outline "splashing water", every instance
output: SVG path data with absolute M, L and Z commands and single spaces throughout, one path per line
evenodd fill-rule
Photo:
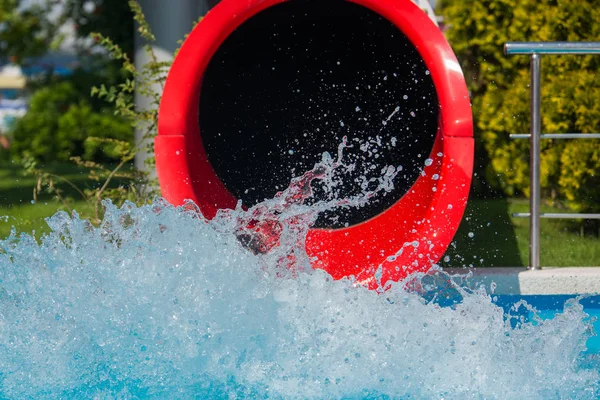
M 384 293 L 370 291 L 348 280 L 334 281 L 323 271 L 310 269 L 308 257 L 303 251 L 304 236 L 321 211 L 336 206 L 360 205 L 370 195 L 342 201 L 325 201 L 309 206 L 303 201 L 311 195 L 310 180 L 327 178 L 340 162 L 327 156 L 312 171 L 293 181 L 289 189 L 245 212 L 242 208 L 220 212 L 212 222 L 204 219 L 192 203 L 178 209 L 159 199 L 141 208 L 128 203 L 119 209 L 107 201 L 104 222 L 97 228 L 85 220 L 60 212 L 47 220 L 52 231 L 38 242 L 29 235 L 13 235 L 0 242 L 0 398 L 27 398 L 440 398 L 451 399 L 480 398 L 597 398 L 599 372 L 580 367 L 579 358 L 590 332 L 582 307 L 576 302 L 566 303 L 564 311 L 552 320 L 514 325 L 484 290 L 469 291 L 451 283 L 452 278 L 435 269 L 392 286 Z M 450 289 L 459 301 L 450 308 L 430 299 Z M 386 171 L 379 187 L 388 187 L 393 171 Z M 263 232 L 274 234 L 265 240 Z

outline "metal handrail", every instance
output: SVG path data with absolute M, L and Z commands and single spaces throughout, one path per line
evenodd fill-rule
M 547 134 L 540 134 L 541 139 L 600 139 L 600 133 L 551 133 Z M 510 134 L 510 139 L 529 139 L 531 136 L 531 134 Z
M 529 55 L 534 54 L 600 54 L 600 42 L 507 42 L 504 47 L 504 53 L 508 55 L 525 54 Z
M 600 214 L 584 213 L 539 213 L 540 218 L 557 219 L 600 219 Z M 524 217 L 526 218 L 531 216 L 531 213 L 513 213 L 512 216 L 515 217 Z
M 522 54 L 530 55 L 531 91 L 531 102 L 530 107 L 531 119 L 530 134 L 513 134 L 509 136 L 516 139 L 528 138 L 530 142 L 530 213 L 514 213 L 515 217 L 530 217 L 530 233 L 529 256 L 530 268 L 534 270 L 541 269 L 540 262 L 540 218 L 549 218 L 600 219 L 600 214 L 550 213 L 540 213 L 541 198 L 540 175 L 541 139 L 595 139 L 600 138 L 600 134 L 596 133 L 541 134 L 541 55 L 546 54 L 554 55 L 567 54 L 600 54 L 600 42 L 510 42 L 505 44 L 504 49 L 505 55 Z

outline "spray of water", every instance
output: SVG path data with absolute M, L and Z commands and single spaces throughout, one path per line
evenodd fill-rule
M 368 200 L 370 191 L 353 199 L 322 201 L 309 206 L 304 201 L 311 196 L 310 182 L 317 178 L 334 185 L 333 172 L 342 165 L 339 157 L 326 156 L 312 171 L 293 181 L 287 190 L 247 211 L 241 208 L 220 212 L 214 220 L 206 221 L 192 203 L 178 209 L 159 199 L 142 208 L 126 203 L 121 209 L 105 201 L 106 214 L 99 228 L 76 216 L 60 212 L 47 220 L 52 231 L 38 242 L 30 236 L 12 234 L 0 243 L 0 398 L 410 398 L 414 399 L 517 398 L 525 399 L 596 398 L 599 392 L 597 368 L 581 368 L 580 356 L 591 333 L 581 306 L 573 300 L 553 320 L 514 324 L 483 290 L 469 291 L 453 283 L 453 278 L 436 269 L 396 284 L 381 294 L 346 280 L 334 281 L 324 271 L 312 270 L 303 246 L 305 234 L 320 212 L 335 206 L 359 205 Z M 394 170 L 385 170 L 378 189 L 389 187 Z M 452 306 L 445 306 L 435 299 L 453 297 Z

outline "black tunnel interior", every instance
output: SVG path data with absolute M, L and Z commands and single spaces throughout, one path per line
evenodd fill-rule
M 343 137 L 347 136 L 352 148 L 346 149 L 345 161 L 356 165 L 355 171 L 346 175 L 341 195 L 346 196 L 361 192 L 355 178 L 362 176 L 379 176 L 382 168 L 388 165 L 402 166 L 392 192 L 379 195 L 364 208 L 335 210 L 317 220 L 318 227 L 337 227 L 359 223 L 378 214 L 400 199 L 417 179 L 432 148 L 437 128 L 438 101 L 430 74 L 416 49 L 392 23 L 365 7 L 343 0 L 292 0 L 269 8 L 248 20 L 228 37 L 211 60 L 204 76 L 200 96 L 199 121 L 202 140 L 210 162 L 225 186 L 246 205 L 251 206 L 287 187 L 291 178 L 311 169 L 326 150 L 334 157 Z M 323 191 L 316 188 L 317 198 L 324 196 Z

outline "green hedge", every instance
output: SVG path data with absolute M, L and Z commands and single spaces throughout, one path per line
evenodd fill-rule
M 509 133 L 529 133 L 529 82 L 529 57 L 522 55 L 507 56 L 503 54 L 503 43 L 513 41 L 600 41 L 600 8 L 597 1 L 524 0 L 520 1 L 504 0 L 456 1 L 444 1 L 443 13 L 450 26 L 446 34 L 463 67 L 472 96 L 477 140 L 489 159 L 484 172 L 488 182 L 510 195 L 529 194 L 529 143 L 525 140 L 510 140 Z M 542 131 L 549 133 L 580 132 L 600 132 L 600 57 L 596 56 L 542 56 Z M 546 195 L 565 202 L 570 208 L 579 211 L 600 211 L 600 163 L 599 158 L 600 142 L 592 140 L 577 141 L 543 140 L 542 145 L 542 187 Z
M 59 82 L 41 88 L 34 93 L 30 101 L 30 109 L 24 117 L 18 120 L 12 133 L 13 139 L 11 146 L 11 151 L 16 160 L 29 156 L 40 162 L 62 162 L 67 161 L 72 157 L 80 157 L 85 160 L 100 162 L 118 160 L 119 156 L 115 150 L 113 144 L 97 140 L 93 138 L 112 138 L 132 143 L 134 135 L 132 125 L 122 118 L 117 116 L 110 110 L 94 110 L 88 100 L 79 94 L 71 82 Z

